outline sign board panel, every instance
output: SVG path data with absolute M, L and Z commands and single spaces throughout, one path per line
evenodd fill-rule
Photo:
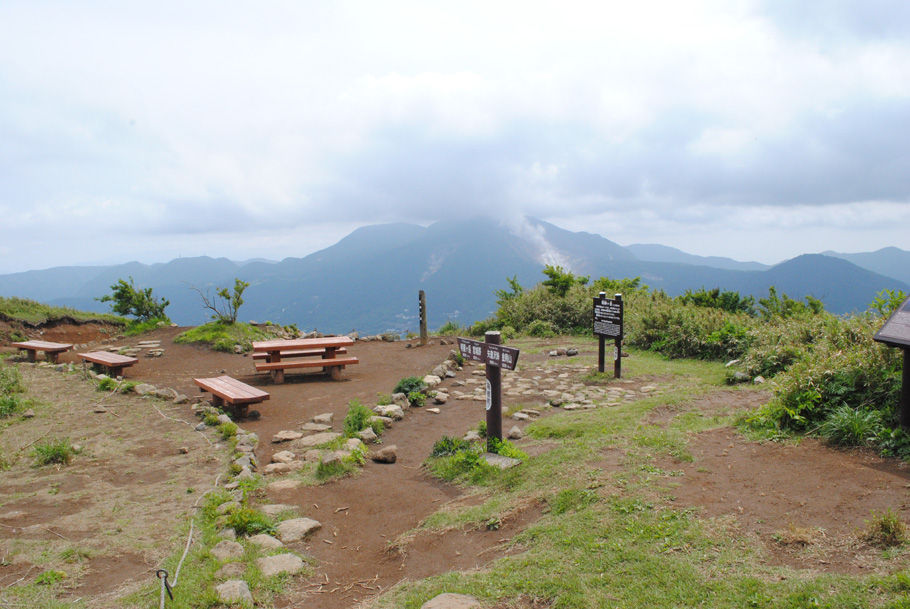
M 895 347 L 910 348 L 910 297 L 902 303 L 902 305 L 888 318 L 883 327 L 873 336 L 874 340 Z
M 594 333 L 598 335 L 614 338 L 621 338 L 623 334 L 623 301 L 598 297 L 594 297 Z
M 457 338 L 460 352 L 464 358 L 509 370 L 514 370 L 519 356 L 519 349 L 496 344 L 492 344 L 463 338 Z

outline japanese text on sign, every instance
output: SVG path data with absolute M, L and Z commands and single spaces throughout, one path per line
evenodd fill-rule
M 515 348 L 501 345 L 481 342 L 468 339 L 458 338 L 458 343 L 461 354 L 464 358 L 509 370 L 514 370 L 519 356 L 519 350 Z
M 594 299 L 594 333 L 600 335 L 611 337 L 621 337 L 623 333 L 623 305 L 621 300 L 614 300 L 598 297 Z

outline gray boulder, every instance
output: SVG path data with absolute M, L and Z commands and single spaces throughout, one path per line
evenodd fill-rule
M 227 604 L 242 603 L 252 605 L 254 601 L 247 583 L 242 580 L 237 579 L 233 580 L 229 580 L 219 585 L 215 588 L 217 594 L 220 602 Z
M 304 565 L 303 560 L 294 554 L 286 553 L 264 557 L 257 559 L 256 563 L 264 577 L 270 577 L 287 573 L 294 574 L 302 570 Z
M 277 527 L 278 538 L 285 543 L 297 541 L 303 539 L 312 532 L 322 527 L 321 523 L 312 519 L 304 517 L 282 521 Z

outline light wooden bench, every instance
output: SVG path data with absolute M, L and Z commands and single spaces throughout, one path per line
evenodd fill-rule
M 135 364 L 139 361 L 136 357 L 131 357 L 105 351 L 95 351 L 87 353 L 79 353 L 78 356 L 85 362 L 89 362 L 95 365 L 105 368 L 112 377 L 122 376 L 124 368 Z
M 296 350 L 280 351 L 280 356 L 283 360 L 284 358 L 305 357 L 322 356 L 326 353 L 325 349 L 300 349 Z M 271 354 L 267 352 L 254 352 L 251 357 L 255 360 L 264 360 L 267 362 L 271 361 Z M 348 350 L 344 347 L 335 349 L 335 354 L 346 354 Z
M 28 341 L 11 343 L 13 346 L 27 353 L 28 362 L 36 362 L 36 353 L 40 351 L 45 353 L 45 359 L 50 362 L 56 363 L 59 354 L 72 348 L 73 344 L 68 344 L 36 340 L 30 340 Z
M 199 386 L 201 392 L 210 392 L 212 396 L 212 405 L 221 409 L 225 403 L 230 404 L 238 418 L 245 417 L 250 404 L 258 403 L 269 399 L 270 395 L 266 392 L 228 376 L 209 378 L 193 378 L 194 382 Z
M 332 358 L 318 358 L 291 360 L 281 360 L 277 362 L 255 362 L 255 367 L 258 372 L 270 372 L 274 371 L 283 373 L 286 369 L 309 368 L 320 368 L 329 373 L 334 380 L 340 379 L 340 374 L 346 365 L 351 365 L 358 364 L 359 360 L 355 357 L 334 357 Z M 280 381 L 276 379 L 277 382 L 283 382 L 283 374 Z

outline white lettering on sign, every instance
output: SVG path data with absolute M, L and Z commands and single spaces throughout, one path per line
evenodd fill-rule
M 491 383 L 488 378 L 486 381 L 486 409 L 487 411 L 491 410 L 492 406 L 492 388 Z

